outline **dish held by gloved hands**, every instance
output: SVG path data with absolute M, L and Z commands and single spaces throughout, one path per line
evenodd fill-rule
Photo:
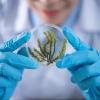
M 67 41 L 64 36 L 62 31 L 58 26 L 51 24 L 42 24 L 36 27 L 31 31 L 32 35 L 31 38 L 27 44 L 27 48 L 28 54 L 29 56 L 36 59 L 40 62 L 45 63 L 43 64 L 49 65 L 53 63 L 58 59 L 63 56 L 66 50 L 67 42 Z

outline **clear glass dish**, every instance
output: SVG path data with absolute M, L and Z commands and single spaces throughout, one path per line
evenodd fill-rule
M 49 65 L 53 63 L 58 59 L 64 55 L 66 50 L 67 45 L 67 41 L 64 36 L 62 30 L 62 29 L 55 25 L 51 24 L 42 24 L 36 27 L 31 30 L 32 35 L 30 39 L 26 45 L 27 50 L 29 57 L 31 57 L 37 59 L 40 63 L 44 64 Z

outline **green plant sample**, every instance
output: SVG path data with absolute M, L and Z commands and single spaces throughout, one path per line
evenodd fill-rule
M 54 32 L 50 31 L 42 33 L 44 34 L 46 39 L 44 43 L 42 43 L 40 39 L 37 39 L 39 49 L 38 47 L 38 49 L 34 48 L 32 49 L 28 48 L 28 50 L 31 56 L 35 58 L 40 62 L 42 62 L 46 61 L 47 62 L 47 66 L 48 65 L 54 62 L 58 59 L 64 55 L 66 48 L 66 44 L 67 42 L 65 38 L 63 41 L 61 47 L 58 53 L 56 54 L 55 55 L 56 51 L 56 47 L 57 39 Z

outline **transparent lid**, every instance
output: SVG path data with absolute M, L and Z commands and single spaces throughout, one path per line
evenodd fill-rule
M 67 43 L 67 41 L 64 36 L 61 28 L 55 25 L 51 24 L 42 24 L 36 27 L 31 30 L 32 35 L 30 39 L 26 45 L 29 57 L 35 58 L 36 59 L 41 63 L 48 65 L 52 64 L 53 63 L 58 59 L 64 55 L 66 49 Z

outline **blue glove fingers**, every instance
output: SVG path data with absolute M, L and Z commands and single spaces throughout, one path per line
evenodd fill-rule
M 62 61 L 61 59 L 56 62 L 56 64 L 59 68 L 62 67 L 60 68 L 64 67 L 67 68 L 72 72 L 78 69 L 79 68 L 84 65 L 90 64 L 96 62 L 99 57 L 97 52 L 95 51 L 80 51 L 73 53 L 74 54 L 66 55 L 66 56 L 62 58 Z
M 100 66 L 100 61 L 96 62 L 95 64 L 86 66 L 80 68 L 74 72 L 72 74 L 72 81 L 78 83 L 87 79 L 91 77 L 93 77 L 99 75 L 100 75 L 100 69 L 99 64 Z
M 95 87 L 95 92 L 96 96 L 100 98 L 100 86 L 98 87 L 99 86 Z
M 9 80 L 5 78 L 0 76 L 0 88 L 6 87 L 10 87 L 11 86 L 11 82 L 9 82 Z
M 92 87 L 88 89 L 88 93 L 91 99 L 89 100 L 100 100 L 100 87 L 98 87 L 92 86 Z
M 2 100 L 9 100 L 13 94 L 14 91 L 16 87 L 16 83 L 12 81 L 12 87 L 9 87 L 5 89 L 5 92 L 3 97 Z
M 66 27 L 63 29 L 63 32 L 66 38 L 73 47 L 77 50 L 89 50 L 91 48 L 83 42 L 76 36 L 74 35 L 76 34 L 73 34 L 72 30 Z
M 79 83 L 78 82 L 79 87 L 83 90 L 85 90 L 91 87 L 95 87 L 93 86 L 98 87 L 100 87 L 100 76 L 96 75 L 98 76 L 91 77 Z
M 97 90 L 96 87 L 92 87 L 94 86 L 90 87 L 89 88 L 87 91 L 83 91 L 83 93 L 86 98 L 86 100 L 99 100 L 100 99 L 100 95 L 100 91 L 98 91 Z M 98 93 L 96 92 L 99 92 L 99 95 Z
M 11 65 L 12 66 L 16 67 L 17 68 L 22 69 L 27 68 L 28 69 L 37 68 L 38 64 L 38 62 L 34 59 L 30 58 L 20 55 L 10 52 L 3 52 L 5 53 L 1 53 L 1 57 L 0 62 L 3 63 L 4 62 L 5 64 L 5 62 Z
M 0 88 L 0 100 L 1 100 L 2 97 L 4 93 L 4 88 Z
M 22 33 L 13 39 L 10 40 L 0 45 L 0 51 L 4 52 L 13 51 L 15 50 L 24 44 L 30 39 L 31 35 L 31 33 L 29 32 L 24 32 Z
M 100 76 L 98 77 L 99 76 L 95 77 L 90 78 L 92 79 L 85 80 L 88 82 L 84 82 L 84 80 L 80 85 L 81 89 L 83 89 L 83 93 L 87 99 L 88 96 L 90 98 L 87 100 L 99 100 L 100 96 Z M 98 82 L 98 83 L 97 84 L 97 82 Z M 86 91 L 88 92 L 85 92 Z
M 4 75 L 3 76 L 8 78 L 9 80 L 9 78 L 12 79 L 17 80 L 15 81 L 20 81 L 22 79 L 22 75 L 21 71 L 20 71 L 17 69 L 16 69 L 13 67 L 7 64 L 4 63 L 0 64 L 1 69 L 0 67 L 0 75 Z

